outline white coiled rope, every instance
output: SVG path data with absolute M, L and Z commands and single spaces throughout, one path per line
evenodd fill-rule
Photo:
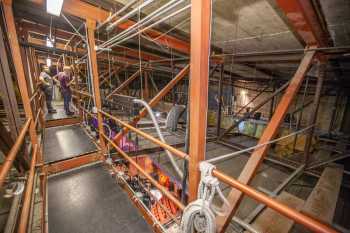
M 219 183 L 218 179 L 212 176 L 212 172 L 215 166 L 207 162 L 204 161 L 200 163 L 201 179 L 199 185 L 197 197 L 196 201 L 190 203 L 184 210 L 181 222 L 180 231 L 182 233 L 193 233 L 197 232 L 204 233 L 216 233 L 216 228 L 215 215 L 225 215 L 228 211 L 229 204 L 219 187 Z M 221 200 L 224 204 L 224 210 L 222 210 L 216 206 L 212 203 L 216 193 L 217 193 Z

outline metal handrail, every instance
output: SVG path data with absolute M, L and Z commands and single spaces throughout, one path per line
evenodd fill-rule
M 188 157 L 188 155 L 186 153 L 179 150 L 167 144 L 162 142 L 159 140 L 140 130 L 130 125 L 107 113 L 101 110 L 98 110 L 99 112 L 113 120 L 127 128 L 133 131 L 143 137 L 158 145 L 174 154 L 183 159 L 187 159 Z
M 32 120 L 28 118 L 21 130 L 20 133 L 11 149 L 7 155 L 0 171 L 0 188 L 2 187 L 15 159 L 19 151 L 24 140 L 26 134 L 28 130 Z
M 168 198 L 179 208 L 182 210 L 186 207 L 175 197 L 164 187 L 161 185 L 151 176 L 134 160 L 128 155 L 125 152 L 103 133 L 101 135 L 129 162 L 131 164 L 145 177 L 158 189 Z
M 20 217 L 20 220 L 18 228 L 18 233 L 26 233 L 27 231 L 27 227 L 30 213 L 31 209 L 31 199 L 33 190 L 34 182 L 35 169 L 38 151 L 38 144 L 35 144 L 34 147 L 31 162 L 30 169 L 26 185 L 26 188 L 24 198 L 23 205 Z
M 214 169 L 212 174 L 222 182 L 227 184 L 234 188 L 235 188 L 252 198 L 264 204 L 270 208 L 302 225 L 315 232 L 326 233 L 336 233 L 337 231 L 333 229 L 329 226 L 316 220 L 311 217 L 297 211 L 256 190 L 247 185 L 242 183 L 220 171 L 218 169 Z M 97 110 L 102 114 L 114 120 L 129 129 L 160 146 L 161 147 L 172 152 L 174 154 L 181 158 L 185 159 L 189 159 L 189 155 L 168 145 L 163 143 L 159 140 L 136 128 L 101 110 Z M 103 134 L 102 134 L 107 141 L 112 144 L 112 146 L 116 148 L 119 153 L 128 160 L 137 165 L 136 167 L 141 173 L 149 175 L 121 149 L 111 140 Z M 152 177 L 149 178 L 153 179 Z

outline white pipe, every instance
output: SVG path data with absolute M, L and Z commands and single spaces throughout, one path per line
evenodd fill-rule
M 188 5 L 178 10 L 167 16 L 156 22 L 141 30 L 124 39 L 109 46 L 107 47 L 110 48 L 111 48 L 129 39 L 130 39 L 135 36 L 147 30 L 148 30 L 154 26 L 165 21 L 170 18 L 180 13 L 181 13 L 191 7 L 191 4 Z
M 142 104 L 145 107 L 149 114 L 153 122 L 157 132 L 160 139 L 163 143 L 167 143 L 166 142 L 162 134 L 157 121 L 151 108 L 145 101 L 138 99 L 136 99 L 132 100 L 136 103 Z M 183 174 L 181 170 L 178 166 L 171 152 L 167 150 L 165 150 L 168 157 L 172 165 L 179 176 L 182 180 Z
M 124 38 L 131 33 L 136 30 L 137 30 L 142 27 L 147 23 L 148 23 L 159 16 L 175 7 L 179 4 L 185 1 L 183 0 L 172 0 L 158 9 L 153 12 L 127 29 L 115 36 L 101 45 L 99 46 L 101 47 L 105 47 L 109 45 L 114 43 L 116 41 Z
M 110 22 L 112 19 L 119 15 L 127 9 L 133 5 L 140 0 L 133 0 L 129 2 L 123 7 L 115 13 L 107 18 L 106 20 L 97 26 L 96 30 L 98 30 L 106 24 Z
M 111 31 L 115 27 L 122 22 L 135 14 L 140 11 L 140 10 L 148 5 L 154 1 L 155 0 L 149 0 L 147 1 L 146 1 L 138 7 L 134 9 L 125 15 L 114 22 L 106 28 L 107 31 Z

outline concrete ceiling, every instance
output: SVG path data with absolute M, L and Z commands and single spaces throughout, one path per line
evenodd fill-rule
M 301 48 L 301 45 L 287 26 L 271 5 L 269 1 L 265 0 L 247 0 L 243 1 L 239 0 L 230 1 L 224 0 L 217 0 L 213 2 L 212 31 L 212 44 L 217 47 L 222 48 L 224 52 L 246 52 Z M 165 22 L 173 27 L 184 32 L 189 36 L 190 30 L 190 10 L 170 19 Z M 168 2 L 170 0 L 158 0 L 148 6 L 144 9 L 143 13 L 148 14 Z M 121 4 L 126 4 L 129 0 L 118 0 Z M 185 0 L 185 3 L 180 5 L 177 9 L 189 3 Z

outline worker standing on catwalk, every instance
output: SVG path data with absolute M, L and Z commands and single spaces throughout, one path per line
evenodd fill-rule
M 40 72 L 39 80 L 41 84 L 41 90 L 44 92 L 48 113 L 54 113 L 58 112 L 52 107 L 53 87 L 54 83 L 54 79 L 49 75 L 50 71 L 48 67 L 46 66 L 44 66 L 41 73 Z
M 72 94 L 71 85 L 75 82 L 75 78 L 71 73 L 71 67 L 69 66 L 64 66 L 63 71 L 64 72 L 59 72 L 57 75 L 58 80 L 60 84 L 60 88 L 64 101 L 64 109 L 66 113 L 66 115 L 72 115 L 75 113 L 70 111 L 70 104 L 72 96 Z

